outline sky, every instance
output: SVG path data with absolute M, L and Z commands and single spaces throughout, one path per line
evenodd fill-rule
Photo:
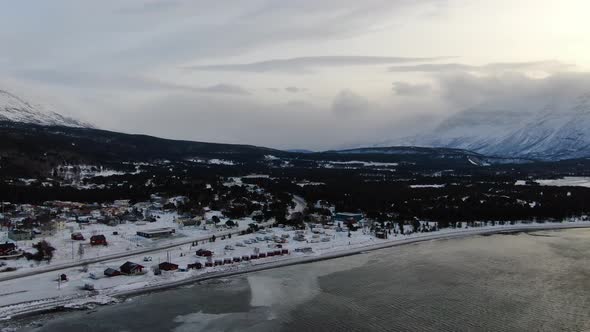
M 497 101 L 509 106 L 505 99 L 519 94 L 551 100 L 553 92 L 572 86 L 582 92 L 588 87 L 590 58 L 590 3 L 586 0 L 268 0 L 55 0 L 49 1 L 1 0 L 0 23 L 0 87 L 50 110 L 87 121 L 100 128 L 131 133 L 143 133 L 168 138 L 258 145 L 283 149 L 305 149 L 318 150 L 365 145 L 429 131 L 453 113 Z

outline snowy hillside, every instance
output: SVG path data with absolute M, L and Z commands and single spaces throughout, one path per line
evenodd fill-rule
M 409 145 L 435 147 L 445 147 L 469 150 L 488 156 L 497 156 L 513 158 L 531 158 L 545 160 L 554 160 L 590 157 L 590 94 L 586 94 L 567 102 L 548 103 L 544 104 L 538 103 L 523 104 L 517 108 L 505 108 L 500 105 L 482 105 L 477 108 L 469 109 L 458 113 L 448 118 L 430 133 L 416 136 L 402 140 L 381 143 L 377 146 L 400 145 Z
M 43 110 L 39 107 L 34 106 L 15 95 L 3 90 L 0 90 L 0 121 L 20 122 L 48 126 L 86 127 L 92 129 L 92 125 L 64 116 L 54 112 Z

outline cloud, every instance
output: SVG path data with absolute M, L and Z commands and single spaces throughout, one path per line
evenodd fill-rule
M 495 22 L 484 21 L 480 26 L 472 24 L 487 15 L 480 3 L 467 7 L 451 0 L 307 0 L 291 1 L 269 0 L 141 0 L 125 1 L 115 0 L 87 1 L 54 0 L 50 1 L 12 1 L 0 11 L 0 39 L 3 45 L 0 60 L 0 82 L 4 88 L 34 96 L 48 96 L 51 103 L 68 106 L 72 114 L 107 128 L 189 139 L 240 142 L 274 146 L 313 147 L 334 145 L 357 139 L 367 142 L 413 128 L 399 123 L 401 117 L 431 114 L 442 116 L 479 104 L 496 105 L 516 110 L 525 108 L 524 100 L 543 102 L 568 99 L 589 85 L 586 79 L 557 73 L 573 69 L 571 65 L 557 61 L 497 62 L 501 59 L 541 59 L 556 56 L 571 58 L 572 52 L 566 52 L 579 35 L 578 25 L 570 24 L 576 34 L 550 33 L 547 43 L 535 43 L 534 32 L 546 32 L 545 26 L 532 23 L 526 34 L 518 31 L 505 50 L 503 36 L 514 31 L 511 25 L 494 26 Z M 475 56 L 474 48 L 496 62 L 479 65 L 477 58 L 449 59 L 435 56 L 449 54 Z M 515 73 L 540 71 L 555 75 L 546 80 L 538 80 Z M 417 76 L 430 76 L 430 84 L 417 84 Z M 465 26 L 473 26 L 471 31 L 460 31 Z M 423 130 L 426 120 L 415 126 Z M 438 27 L 440 31 L 434 35 L 429 32 Z M 417 98 L 401 98 L 397 96 L 421 96 Z M 443 17 L 438 12 L 450 13 Z
M 145 105 L 120 113 L 113 111 L 113 107 L 103 107 L 109 111 L 89 120 L 101 127 L 113 130 L 121 130 L 134 133 L 145 133 L 162 137 L 200 141 L 231 143 L 244 143 L 277 148 L 298 148 L 302 147 L 317 150 L 325 150 L 340 146 L 350 146 L 345 143 L 358 142 L 375 142 L 393 134 L 409 134 L 408 128 L 413 128 L 393 112 L 367 112 L 367 99 L 349 92 L 342 92 L 334 105 L 339 111 L 358 112 L 353 116 L 345 116 L 341 113 L 335 113 L 331 106 L 315 105 L 306 101 L 296 100 L 274 103 L 265 103 L 253 98 L 234 99 L 212 94 L 189 94 L 181 92 L 156 98 Z M 106 100 L 116 105 L 119 100 Z
M 305 88 L 299 88 L 294 86 L 290 86 L 285 88 L 285 91 L 292 93 L 298 93 L 307 91 L 307 89 Z
M 241 95 L 248 95 L 251 93 L 239 86 L 230 84 L 218 84 L 212 86 L 200 88 L 195 88 L 195 90 L 203 92 L 212 93 L 230 94 Z
M 556 108 L 562 105 L 569 105 L 580 96 L 590 92 L 590 73 L 556 73 L 544 78 L 533 78 L 521 73 L 512 72 L 483 76 L 466 73 L 458 73 L 440 76 L 438 79 L 443 99 L 447 101 L 459 109 L 484 106 L 489 108 L 504 109 L 516 112 L 525 111 L 535 104 L 537 109 L 545 107 Z
M 58 86 L 78 88 L 103 88 L 107 87 L 117 89 L 148 90 L 193 90 L 194 88 L 177 84 L 167 83 L 146 77 L 137 75 L 132 75 L 124 73 L 118 73 L 114 74 L 103 72 L 82 71 L 74 70 L 65 71 L 44 69 L 27 69 L 23 70 L 15 70 L 11 73 L 15 76 L 32 81 Z
M 175 68 L 183 67 L 188 63 L 201 63 L 222 57 L 230 57 L 267 48 L 279 48 L 287 43 L 291 47 L 304 46 L 308 42 L 321 42 L 335 38 L 354 38 L 371 32 L 375 25 L 388 22 L 394 17 L 420 13 L 426 8 L 436 8 L 435 4 L 448 0 L 423 0 L 419 2 L 404 0 L 370 0 L 361 2 L 354 0 L 302 0 L 298 2 L 257 0 L 248 1 L 238 0 L 215 1 L 205 0 L 136 0 L 132 1 L 106 0 L 92 3 L 66 0 L 55 0 L 50 3 L 35 3 L 13 1 L 0 12 L 0 38 L 9 66 L 15 68 L 48 67 L 66 70 L 73 68 L 113 69 L 120 71 L 141 73 L 162 67 Z M 48 25 L 41 22 L 53 22 Z M 287 52 L 272 52 L 278 54 Z
M 165 91 L 179 91 L 222 94 L 247 95 L 251 93 L 238 85 L 222 83 L 210 86 L 198 87 L 167 82 L 147 77 L 122 74 L 114 74 L 79 71 L 62 71 L 34 69 L 36 70 L 26 70 L 14 71 L 15 75 L 29 80 L 68 87 L 94 89 L 98 88 L 123 89 L 127 89 L 139 91 L 152 91 L 156 90 Z
M 389 72 L 423 72 L 428 73 L 451 72 L 461 71 L 480 72 L 499 72 L 506 71 L 529 70 L 535 70 L 549 72 L 557 72 L 571 69 L 575 67 L 575 65 L 565 63 L 557 61 L 550 60 L 548 61 L 522 62 L 492 63 L 484 65 L 472 65 L 457 63 L 450 63 L 432 64 L 432 63 L 407 66 L 393 66 L 389 68 Z
M 421 96 L 430 94 L 432 87 L 428 84 L 414 84 L 403 82 L 394 82 L 392 89 L 396 95 L 405 96 L 414 96 L 421 95 Z
M 140 1 L 137 3 L 117 9 L 115 12 L 125 14 L 147 14 L 156 12 L 160 12 L 171 9 L 179 7 L 187 3 L 187 0 L 149 0 L 147 1 Z
M 246 63 L 234 63 L 224 64 L 202 65 L 189 67 L 189 69 L 201 71 L 224 71 L 253 72 L 257 73 L 268 72 L 309 73 L 315 68 L 328 67 L 360 66 L 399 63 L 424 62 L 445 59 L 445 57 L 432 57 L 428 58 L 412 57 L 392 57 L 370 56 L 309 56 L 307 57 L 300 57 L 284 59 L 272 59 L 258 62 Z
M 357 94 L 350 90 L 346 89 L 338 93 L 334 99 L 332 105 L 332 112 L 338 115 L 343 115 L 347 116 L 359 113 L 364 113 L 368 111 L 369 107 L 369 103 L 368 99 Z

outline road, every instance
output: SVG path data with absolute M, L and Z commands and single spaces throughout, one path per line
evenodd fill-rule
M 291 214 L 298 212 L 303 212 L 307 206 L 307 203 L 303 197 L 295 195 L 293 195 L 293 201 L 295 202 L 296 206 L 291 211 L 290 210 Z
M 392 240 L 385 240 L 382 242 L 368 245 L 364 244 L 353 248 L 329 252 L 315 256 L 294 257 L 275 261 L 260 263 L 234 270 L 209 273 L 173 282 L 110 294 L 108 296 L 123 297 L 147 293 L 176 287 L 197 282 L 216 278 L 227 277 L 282 267 L 309 263 L 349 256 L 372 251 L 420 242 L 444 239 L 458 238 L 479 235 L 484 235 L 502 233 L 534 231 L 567 229 L 582 228 L 590 228 L 590 222 L 577 222 L 579 223 L 539 224 L 529 224 L 496 226 L 492 228 L 478 229 L 480 228 L 460 229 L 454 229 L 447 232 L 442 231 L 430 233 L 415 233 L 403 239 Z
M 419 242 L 479 235 L 510 232 L 566 229 L 577 228 L 590 228 L 590 222 L 577 222 L 575 223 L 545 224 L 529 224 L 498 226 L 482 229 L 475 228 L 444 231 L 414 234 L 402 239 L 392 240 L 384 240 L 383 242 L 330 252 L 315 256 L 295 257 L 252 265 L 227 271 L 214 272 L 196 276 L 177 281 L 130 290 L 104 294 L 107 298 L 116 297 L 120 298 L 163 290 L 210 279 L 232 276 L 293 265 L 302 264 L 349 256 L 375 250 Z M 84 298 L 74 297 L 65 298 L 49 298 L 44 301 L 25 302 L 15 306 L 0 307 L 0 318 L 8 319 L 38 314 L 70 305 Z M 91 296 L 86 296 L 90 303 L 101 303 L 100 297 L 96 300 Z
M 218 238 L 232 234 L 230 235 L 240 234 L 243 229 L 236 229 L 198 237 L 189 237 L 157 246 L 153 247 L 127 251 L 106 255 L 94 258 L 89 258 L 61 264 L 52 264 L 40 268 L 30 269 L 26 271 L 20 272 L 5 276 L 0 276 L 0 282 L 6 281 L 38 274 L 61 270 L 64 269 L 102 262 L 136 255 L 140 255 L 177 247 L 183 245 L 190 244 L 196 241 L 206 241 L 214 235 Z M 268 221 L 259 225 L 268 226 L 274 223 L 274 221 Z

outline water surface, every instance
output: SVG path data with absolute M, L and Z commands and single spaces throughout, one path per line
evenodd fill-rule
M 426 242 L 387 249 L 339 259 L 260 272 L 228 279 L 214 281 L 134 298 L 120 304 L 100 308 L 90 312 L 76 312 L 34 319 L 44 326 L 23 330 L 46 331 L 144 331 L 458 331 L 580 331 L 590 329 L 590 230 L 570 230 L 483 236 Z

